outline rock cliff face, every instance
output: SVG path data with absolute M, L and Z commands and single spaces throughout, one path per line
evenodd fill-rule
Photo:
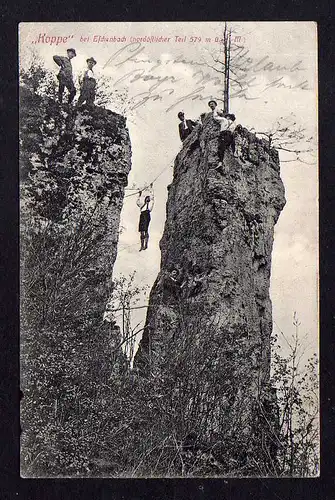
M 95 107 L 89 110 L 84 108 L 80 110 L 65 105 L 61 107 L 53 100 L 39 97 L 23 88 L 21 92 L 20 119 L 21 224 L 22 234 L 32 241 L 40 234 L 43 228 L 49 228 L 50 238 L 54 235 L 60 244 L 72 235 L 79 239 L 86 238 L 86 243 L 95 240 L 99 241 L 87 269 L 80 271 L 92 274 L 105 271 L 106 283 L 110 281 L 117 251 L 120 215 L 123 203 L 124 191 L 131 165 L 131 152 L 130 141 L 124 118 L 103 108 Z M 25 248 L 23 239 L 22 257 L 23 285 L 26 269 L 29 275 L 30 256 L 29 248 Z M 63 264 L 74 255 L 66 254 Z M 75 252 L 79 247 L 79 243 L 71 248 Z M 94 285 L 90 293 L 95 294 Z M 90 287 L 88 278 L 86 287 Z M 75 256 L 77 262 L 80 255 Z M 84 277 L 78 274 L 77 278 Z M 25 285 L 23 291 L 25 297 Z
M 145 329 L 135 360 L 135 366 L 154 369 L 156 361 L 165 356 L 167 347 L 173 348 L 173 344 L 185 331 L 185 323 L 191 331 L 191 343 L 198 344 L 203 337 L 210 336 L 215 346 L 217 366 L 221 366 L 225 379 L 231 378 L 235 395 L 240 394 L 241 398 L 249 401 L 248 408 L 252 407 L 250 398 L 259 394 L 269 381 L 270 367 L 270 339 L 272 328 L 272 313 L 269 292 L 274 226 L 285 204 L 284 189 L 279 172 L 279 160 L 277 151 L 269 147 L 267 142 L 259 139 L 240 126 L 235 130 L 236 158 L 231 151 L 226 152 L 222 173 L 215 169 L 219 163 L 217 155 L 219 128 L 209 113 L 185 142 L 175 161 L 173 182 L 168 188 L 167 215 L 163 237 L 160 242 L 161 254 L 161 269 L 151 291 Z M 234 370 L 229 373 L 228 366 L 232 355 L 238 358 Z M 223 402 L 217 409 L 222 412 Z
M 20 113 L 21 221 L 21 386 L 24 396 L 22 404 L 22 474 L 26 477 L 47 474 L 49 464 L 53 464 L 53 473 L 59 467 L 59 474 L 75 472 L 79 464 L 72 464 L 67 452 L 80 429 L 83 429 L 98 394 L 102 394 L 104 385 L 116 370 L 116 364 L 123 365 L 122 353 L 116 351 L 119 332 L 102 321 L 105 306 L 111 294 L 113 265 L 116 259 L 120 217 L 127 177 L 131 167 L 131 149 L 129 136 L 124 117 L 97 106 L 90 109 L 61 106 L 52 99 L 42 98 L 23 87 L 21 91 Z
M 23 88 L 21 92 L 20 115 L 20 123 L 21 211 L 29 218 L 39 217 L 45 220 L 51 220 L 63 226 L 77 218 L 78 214 L 105 207 L 106 213 L 107 231 L 105 237 L 111 264 L 115 262 L 118 236 L 120 211 L 122 207 L 124 192 L 131 163 L 131 149 L 129 136 L 124 117 L 103 108 L 95 107 L 89 110 L 84 108 L 80 110 L 65 105 L 61 107 L 51 99 L 42 98 Z

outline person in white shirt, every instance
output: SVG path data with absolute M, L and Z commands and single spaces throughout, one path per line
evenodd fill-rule
M 219 161 L 218 168 L 222 167 L 225 151 L 231 146 L 233 154 L 235 155 L 235 146 L 234 141 L 233 132 L 235 128 L 235 122 L 234 124 L 236 118 L 234 114 L 227 114 L 224 116 L 220 116 L 214 109 L 213 114 L 213 119 L 220 123 L 220 132 L 218 144 L 218 149 Z
M 154 204 L 154 197 L 153 186 L 151 183 L 150 188 L 149 195 L 146 195 L 143 201 L 142 191 L 140 191 L 136 203 L 140 210 L 140 214 L 139 225 L 138 231 L 140 232 L 140 236 L 141 246 L 139 251 L 146 250 L 148 247 L 148 243 L 149 235 L 148 231 L 149 225 L 151 218 L 150 212 L 152 211 Z
M 79 77 L 80 91 L 80 95 L 78 101 L 78 106 L 82 105 L 86 101 L 87 105 L 92 106 L 94 102 L 96 94 L 96 86 L 97 82 L 93 70 L 93 66 L 97 64 L 94 58 L 90 58 L 86 60 L 87 64 L 87 68 L 84 71 Z

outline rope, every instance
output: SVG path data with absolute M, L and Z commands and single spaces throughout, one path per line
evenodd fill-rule
M 152 184 L 163 174 L 165 170 L 170 167 L 171 163 L 174 159 L 176 155 L 174 154 L 172 158 L 168 163 L 158 174 L 150 183 L 143 188 L 142 189 L 134 188 L 125 188 L 125 191 L 135 191 L 125 196 L 123 197 L 126 198 L 133 196 L 137 194 L 141 191 L 145 190 Z M 139 245 L 137 241 L 136 243 L 131 244 L 127 244 L 122 248 L 118 249 L 118 254 L 123 251 L 131 247 Z
M 143 191 L 150 187 L 150 185 L 154 183 L 164 172 L 166 170 L 171 166 L 171 162 L 172 162 L 176 155 L 174 154 L 172 158 L 164 168 L 159 173 L 155 178 L 144 187 L 142 189 L 130 188 L 125 190 L 134 190 L 135 192 L 127 195 L 123 198 L 127 198 L 135 195 L 141 191 Z
M 126 307 L 127 306 L 120 308 L 116 309 L 112 309 L 111 312 L 115 312 L 125 310 L 141 309 L 144 308 L 153 307 L 153 305 L 146 305 L 142 306 Z

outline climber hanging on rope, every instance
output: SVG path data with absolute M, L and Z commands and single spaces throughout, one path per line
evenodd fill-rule
M 140 236 L 141 246 L 139 251 L 146 250 L 148 247 L 148 243 L 149 235 L 148 231 L 149 225 L 151 219 L 150 212 L 152 211 L 154 204 L 154 199 L 153 184 L 150 184 L 150 194 L 145 196 L 144 201 L 142 195 L 142 191 L 139 192 L 139 195 L 136 203 L 140 210 L 139 228 Z

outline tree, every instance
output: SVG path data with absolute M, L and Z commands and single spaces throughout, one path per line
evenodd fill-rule
M 269 143 L 269 148 L 273 147 L 277 149 L 295 155 L 291 160 L 281 160 L 284 161 L 293 161 L 294 159 L 303 163 L 311 164 L 315 163 L 314 153 L 315 149 L 315 137 L 308 135 L 306 128 L 299 124 L 295 114 L 291 112 L 289 115 L 279 117 L 267 131 L 256 131 L 252 128 L 250 128 L 250 132 L 254 131 L 256 135 L 261 135 L 266 137 Z
M 148 285 L 140 286 L 135 285 L 135 278 L 136 272 L 134 272 L 128 276 L 121 276 L 114 280 L 113 291 L 106 307 L 106 312 L 107 320 L 115 322 L 120 330 L 120 338 L 116 348 L 118 349 L 122 348 L 123 352 L 131 364 L 133 360 L 136 338 L 143 329 L 140 322 L 135 325 L 132 316 L 132 311 L 148 307 L 145 305 L 138 305 L 141 295 L 144 300 L 148 289 Z M 110 311 L 110 317 L 108 317 L 108 311 Z
M 43 61 L 36 52 L 32 51 L 29 59 L 21 62 L 20 67 L 19 78 L 20 84 L 34 93 L 40 96 L 49 97 L 56 100 L 57 92 L 57 81 L 54 73 L 46 68 Z
M 231 28 L 228 29 L 226 21 L 224 26 L 223 43 L 223 52 L 224 58 L 223 62 L 224 78 L 224 91 L 223 89 L 224 97 L 224 112 L 229 113 L 230 81 L 230 72 L 231 50 Z
M 277 465 L 277 476 L 312 477 L 318 475 L 319 467 L 319 398 L 318 375 L 318 359 L 315 353 L 301 367 L 301 362 L 305 353 L 299 331 L 301 324 L 295 312 L 293 318 L 294 333 L 290 338 L 281 332 L 288 351 L 288 355 L 282 355 L 280 346 L 278 342 L 278 337 L 274 337 L 273 342 L 272 367 L 272 384 L 276 389 L 279 412 L 279 426 L 274 436 L 278 444 Z
M 24 396 L 22 404 L 21 419 L 23 430 L 21 452 L 22 475 L 27 476 L 52 476 L 63 475 L 65 470 L 70 476 L 90 474 L 91 468 L 91 459 L 100 454 L 108 435 L 102 426 L 127 426 L 126 406 L 120 423 L 120 409 L 127 396 L 128 375 L 130 362 L 121 349 L 126 331 L 122 333 L 102 321 L 104 306 L 109 293 L 108 277 L 110 273 L 109 263 L 102 253 L 99 266 L 92 262 L 92 255 L 98 257 L 101 252 L 101 240 L 106 229 L 104 207 L 99 202 L 97 207 L 87 214 L 79 214 L 75 208 L 67 221 L 60 223 L 29 215 L 29 226 L 22 212 L 21 244 L 23 259 L 22 273 L 21 328 L 21 386 Z M 121 294 L 126 305 L 130 297 L 135 301 L 139 291 L 125 278 L 121 278 L 115 285 L 116 294 Z
M 234 31 L 225 21 L 223 32 L 223 36 L 220 42 L 219 54 L 215 53 L 210 53 L 210 56 L 214 65 L 207 62 L 207 66 L 214 70 L 214 71 L 223 75 L 223 88 L 222 92 L 223 96 L 223 111 L 228 114 L 230 106 L 231 89 L 241 91 L 245 85 L 241 83 L 245 76 L 245 72 L 241 70 L 239 65 L 235 64 L 234 53 L 239 47 L 237 43 L 232 43 L 232 35 Z
M 250 73 L 250 66 L 244 59 L 244 47 L 239 44 L 240 36 L 233 37 L 234 29 L 225 22 L 219 52 L 210 52 L 211 62 L 206 61 L 207 66 L 216 72 L 223 75 L 223 108 L 224 112 L 229 112 L 231 99 L 242 97 L 246 99 L 252 99 L 252 97 L 248 97 L 248 91 L 253 85 L 255 76 Z M 251 125 L 248 129 L 258 135 L 265 136 L 269 142 L 269 147 L 274 147 L 279 150 L 295 155 L 290 159 L 281 161 L 291 161 L 296 160 L 308 164 L 315 164 L 316 137 L 307 132 L 306 127 L 299 123 L 298 119 L 292 112 L 286 116 L 282 116 L 275 120 L 269 129 L 265 130 L 255 130 Z

